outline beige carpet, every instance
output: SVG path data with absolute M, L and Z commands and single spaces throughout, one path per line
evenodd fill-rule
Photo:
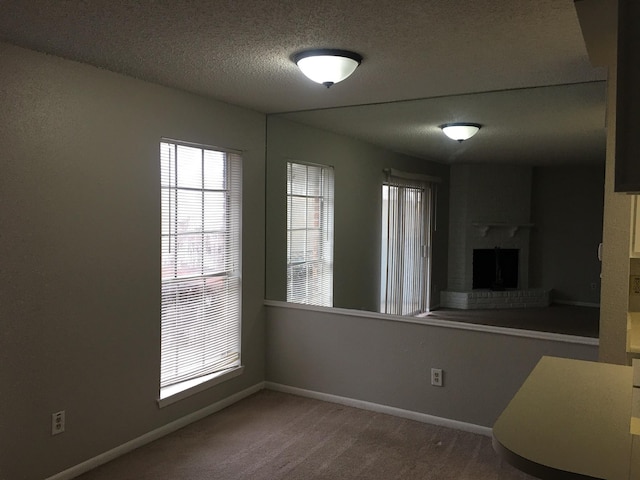
M 426 424 L 391 416 L 277 392 L 264 390 L 224 410 L 78 477 L 82 480 L 229 480 L 233 479 L 270 480 L 284 479 L 315 480 L 367 479 L 438 480 L 523 480 L 532 478 L 501 462 L 492 448 L 489 437 Z

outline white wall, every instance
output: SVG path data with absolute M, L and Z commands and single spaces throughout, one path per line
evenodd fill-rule
M 40 480 L 264 380 L 264 172 L 265 118 L 261 114 L 13 46 L 0 43 L 0 146 L 0 385 L 0 478 L 4 480 Z M 158 408 L 160 316 L 160 263 L 159 140 L 164 137 L 244 150 L 243 307 L 242 354 L 246 372 L 239 377 L 163 409 Z M 66 433 L 51 437 L 51 412 L 66 409 Z

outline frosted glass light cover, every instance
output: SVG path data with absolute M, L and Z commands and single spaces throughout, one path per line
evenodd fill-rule
M 323 84 L 327 86 L 337 83 L 347 78 L 353 73 L 360 63 L 357 59 L 351 58 L 336 54 L 320 54 L 316 55 L 302 56 L 302 58 L 297 59 L 296 63 L 304 75 L 316 83 Z
M 462 141 L 466 140 L 470 138 L 476 134 L 480 128 L 480 126 L 475 124 L 451 124 L 449 125 L 444 125 L 441 127 L 445 135 L 450 138 L 457 141 Z

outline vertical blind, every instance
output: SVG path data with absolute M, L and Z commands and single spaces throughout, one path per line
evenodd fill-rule
M 237 154 L 196 146 L 161 141 L 161 239 L 162 245 L 161 366 L 161 388 L 236 366 L 240 361 L 241 272 L 240 265 L 241 193 L 241 157 Z
M 287 301 L 297 303 L 324 306 L 333 306 L 333 228 L 334 180 L 333 168 L 329 167 L 288 162 L 287 167 Z
M 432 197 L 432 187 L 430 183 L 413 179 L 390 176 L 382 189 L 382 239 L 381 262 L 381 299 L 380 312 L 401 315 L 413 315 L 428 311 L 430 286 L 431 233 Z

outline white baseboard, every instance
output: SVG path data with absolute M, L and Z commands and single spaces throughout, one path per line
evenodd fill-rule
M 576 306 L 591 307 L 596 308 L 600 308 L 600 304 L 598 303 L 582 302 L 577 301 L 557 300 L 553 299 L 551 304 L 558 304 Z
M 261 382 L 250 387 L 222 400 L 165 425 L 110 450 L 61 472 L 45 479 L 47 480 L 69 480 L 125 454 L 133 450 L 169 434 L 187 425 L 204 418 L 253 394 L 265 388 L 265 382 Z
M 333 395 L 315 391 L 308 390 L 272 382 L 265 382 L 265 388 L 273 390 L 311 398 L 376 412 L 386 414 L 430 424 L 447 427 L 455 429 L 488 436 L 492 436 L 492 428 L 478 425 L 417 412 L 355 399 Z

